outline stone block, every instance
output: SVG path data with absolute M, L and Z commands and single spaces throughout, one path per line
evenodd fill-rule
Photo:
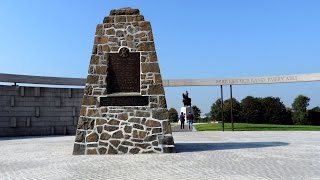
M 99 154 L 102 155 L 107 153 L 107 148 L 103 147 L 100 147 L 99 150 Z
M 135 129 L 144 130 L 144 127 L 141 125 L 137 124 L 133 124 L 133 128 Z
M 121 121 L 114 119 L 110 119 L 112 120 L 109 120 L 107 124 L 110 125 L 114 125 L 119 126 L 120 122 Z
M 110 16 L 106 17 L 105 17 L 103 21 L 103 23 L 113 23 L 114 21 L 114 17 L 108 17 Z
M 102 133 L 100 137 L 101 140 L 109 140 L 111 137 L 111 135 L 107 133 Z
M 87 153 L 85 154 L 90 155 L 97 155 L 98 154 L 96 149 L 87 149 Z
M 119 127 L 117 126 L 110 126 L 106 125 L 105 127 L 104 125 L 104 130 L 105 130 L 109 132 L 115 131 L 119 129 Z
M 125 126 L 124 131 L 126 133 L 131 133 L 132 131 L 132 126 Z
M 107 120 L 100 118 L 99 117 L 96 121 L 96 125 L 105 125 L 107 122 Z
M 90 84 L 98 84 L 99 78 L 99 76 L 97 75 L 88 75 L 87 78 L 87 83 Z
M 92 130 L 94 128 L 95 120 L 90 118 L 82 117 L 80 117 L 78 122 L 77 129 L 86 130 Z
M 50 127 L 51 136 L 52 135 L 56 134 L 55 133 L 55 127 L 54 126 Z
M 168 110 L 166 109 L 155 109 L 157 110 L 152 110 L 152 118 L 160 120 L 164 120 L 168 119 Z
M 142 43 L 138 44 L 138 51 L 155 51 L 155 47 L 153 42 L 140 42 Z
M 148 72 L 155 73 L 160 73 L 160 71 L 158 63 L 141 63 L 141 72 L 144 73 L 150 73 Z
M 159 121 L 153 120 L 147 120 L 146 122 L 146 126 L 149 127 L 161 127 L 161 123 Z
M 103 25 L 102 24 L 98 24 L 96 28 L 96 32 L 95 35 L 100 36 L 104 35 L 103 34 Z
M 112 27 L 111 29 L 107 29 L 106 31 L 106 35 L 115 35 L 115 31 Z
M 164 135 L 168 134 L 172 134 L 172 129 L 169 121 L 167 120 L 165 121 L 163 121 L 162 124 L 163 130 L 163 134 L 166 134 Z
M 172 136 L 159 136 L 159 144 L 166 145 L 174 145 L 174 141 Z
M 107 71 L 107 66 L 97 66 L 95 67 L 96 69 L 95 73 L 96 71 L 96 74 L 106 75 Z
M 94 42 L 94 44 L 106 44 L 108 40 L 107 41 L 107 37 L 103 36 L 96 36 Z
M 130 149 L 129 153 L 134 154 L 138 154 L 140 152 L 140 148 L 133 148 L 131 149 Z
M 127 147 L 120 145 L 118 148 L 119 151 L 123 153 L 127 153 L 128 151 L 128 147 Z
M 138 132 L 139 138 L 144 139 L 146 137 L 147 133 L 146 131 L 140 131 Z
M 157 140 L 157 135 L 149 135 L 143 140 L 146 142 L 154 141 Z
M 35 97 L 40 96 L 41 92 L 40 94 L 41 88 L 39 87 L 35 87 L 34 90 L 34 96 L 37 96 Z
M 124 37 L 124 31 L 120 30 L 117 30 L 116 33 L 116 37 Z
M 110 154 L 118 154 L 118 151 L 114 148 L 111 146 L 109 146 L 108 151 L 107 153 Z
M 139 118 L 131 118 L 127 121 L 129 122 L 138 123 L 138 125 L 141 121 L 141 119 Z
M 123 120 L 128 120 L 128 114 L 126 113 L 122 113 L 118 115 L 118 119 Z
M 127 21 L 126 18 L 126 16 L 122 15 L 120 16 L 115 16 L 115 23 L 123 23 Z
M 139 9 L 125 8 L 121 8 L 123 9 L 115 9 L 110 11 L 110 16 L 123 15 L 139 15 L 140 13 Z
M 86 146 L 82 144 L 76 144 L 75 142 L 73 150 L 73 155 L 84 155 L 85 153 Z
M 35 116 L 38 117 L 40 116 L 40 107 L 36 107 L 35 110 Z
M 73 89 L 69 88 L 67 90 L 67 96 L 68 98 L 72 98 L 72 90 Z
M 163 147 L 163 152 L 166 153 L 176 153 L 176 149 L 173 145 L 172 147 Z
M 163 132 L 162 128 L 153 128 L 152 130 L 152 134 L 158 134 Z
M 94 142 L 98 142 L 99 137 L 98 134 L 94 133 L 90 133 L 92 134 L 87 135 L 86 140 L 87 143 Z
M 141 29 L 141 31 L 150 31 L 151 30 L 151 26 L 150 22 L 146 21 L 141 21 L 143 22 L 139 22 L 139 25 Z
M 153 34 L 151 30 L 148 32 L 148 37 L 147 41 L 154 41 Z
M 30 117 L 26 117 L 26 127 L 30 127 L 31 125 L 31 118 Z
M 164 94 L 164 90 L 163 86 L 159 85 L 150 85 L 148 91 L 148 95 L 160 95 Z
M 128 141 L 122 141 L 122 143 L 121 144 L 125 146 L 133 146 L 134 144 L 132 142 Z
M 121 142 L 120 140 L 111 140 L 109 141 L 111 145 L 113 145 L 116 149 L 118 147 Z
M 98 108 L 89 108 L 88 107 L 86 116 L 91 117 L 100 117 L 100 113 Z
M 123 139 L 124 137 L 123 133 L 120 129 L 119 131 L 114 132 L 112 136 L 112 138 L 117 139 Z
M 10 120 L 10 127 L 13 128 L 17 127 L 17 122 L 16 117 L 11 117 Z
M 101 58 L 97 55 L 92 55 L 90 61 L 91 66 L 92 65 L 96 65 L 99 64 L 99 58 Z
M 25 88 L 24 87 L 20 87 L 20 96 L 22 96 L 22 98 L 25 94 Z
M 133 16 L 133 21 L 135 22 L 144 21 L 144 16 L 140 15 L 135 15 L 137 16 Z
M 148 111 L 136 111 L 135 114 L 136 117 L 150 117 L 150 112 Z
M 15 96 L 11 96 L 10 99 L 10 105 L 11 107 L 15 106 Z

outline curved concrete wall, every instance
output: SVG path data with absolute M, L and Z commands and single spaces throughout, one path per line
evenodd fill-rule
M 0 85 L 0 137 L 11 136 L 47 135 L 71 135 L 75 134 L 76 125 L 78 120 L 80 106 L 83 94 L 83 89 L 73 88 L 58 88 L 36 87 L 8 86 Z

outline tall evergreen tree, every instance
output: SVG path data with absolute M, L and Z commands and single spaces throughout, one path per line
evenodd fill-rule
M 178 122 L 178 114 L 175 108 L 170 108 L 168 111 L 169 121 L 172 122 Z
M 198 122 L 200 118 L 201 114 L 201 110 L 195 105 L 193 106 L 192 107 L 192 108 L 194 116 L 195 121 L 197 121 Z
M 310 124 L 308 121 L 308 113 L 307 108 L 309 105 L 310 98 L 303 95 L 300 95 L 296 97 L 292 105 L 293 115 L 292 119 L 293 119 L 294 124 L 299 124 L 303 125 Z
M 222 120 L 221 115 L 221 98 L 218 99 L 212 104 L 210 113 L 211 115 L 212 120 L 216 121 L 220 121 Z
M 241 112 L 242 117 L 242 121 L 248 123 L 264 123 L 263 120 L 263 108 L 260 100 L 257 98 L 250 96 L 245 97 L 247 98 L 242 99 L 241 103 L 241 107 L 242 111 Z
M 287 111 L 285 105 L 281 101 L 279 97 L 268 97 L 260 99 L 263 109 L 263 119 L 264 123 L 271 124 L 288 124 L 289 119 Z
M 240 120 L 241 116 L 240 118 L 241 110 L 241 106 L 239 102 L 234 98 L 232 98 L 232 111 L 234 122 L 241 122 Z M 231 99 L 228 99 L 224 101 L 224 114 L 225 122 L 231 122 Z

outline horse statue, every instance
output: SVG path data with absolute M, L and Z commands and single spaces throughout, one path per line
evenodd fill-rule
M 191 106 L 191 98 L 188 97 L 188 92 L 186 91 L 187 92 L 182 94 L 183 96 L 183 102 L 184 106 L 187 106 L 185 107 L 190 106 Z

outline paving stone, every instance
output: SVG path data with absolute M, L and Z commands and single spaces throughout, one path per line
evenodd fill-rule
M 177 153 L 169 154 L 156 154 L 116 155 L 106 156 L 94 155 L 76 156 L 72 155 L 75 136 L 45 137 L 0 138 L 0 179 L 8 180 L 15 179 L 87 179 L 105 179 L 107 174 L 108 179 L 182 179 L 228 179 L 252 180 L 279 179 L 319 179 L 320 175 L 320 132 L 297 132 L 266 131 L 262 132 L 173 132 Z M 126 153 L 130 150 L 124 145 L 119 145 L 119 150 Z M 106 148 L 98 148 L 98 153 L 108 153 Z M 137 167 L 139 167 L 139 176 L 137 176 Z M 80 145 L 79 150 L 84 152 Z

